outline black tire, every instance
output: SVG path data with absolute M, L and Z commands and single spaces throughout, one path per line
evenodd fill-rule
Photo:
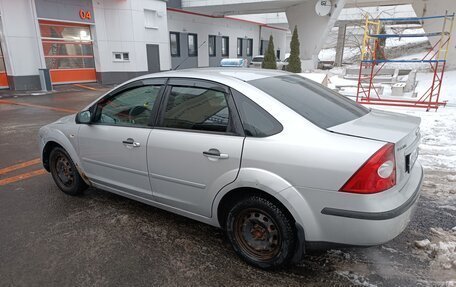
M 262 269 L 277 269 L 290 263 L 296 249 L 296 245 L 298 241 L 294 222 L 290 215 L 278 205 L 267 199 L 257 195 L 252 195 L 234 204 L 227 216 L 225 230 L 227 236 L 236 253 L 249 264 Z
M 82 194 L 85 189 L 87 189 L 87 185 L 81 177 L 69 155 L 62 147 L 56 147 L 51 151 L 49 160 L 50 166 L 50 171 L 53 178 L 56 184 L 60 190 L 69 195 L 75 196 Z

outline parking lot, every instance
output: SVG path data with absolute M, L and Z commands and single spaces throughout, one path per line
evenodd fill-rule
M 405 231 L 393 241 L 381 246 L 359 249 L 331 250 L 306 256 L 303 262 L 280 271 L 268 272 L 253 268 L 241 261 L 231 249 L 220 230 L 174 214 L 97 189 L 89 189 L 82 197 L 71 197 L 60 192 L 49 174 L 43 169 L 39 159 L 37 132 L 41 126 L 81 109 L 109 89 L 97 85 L 61 86 L 58 92 L 46 95 L 11 97 L 0 98 L 0 286 L 181 286 L 185 285 L 202 286 L 408 286 L 453 286 L 451 282 L 456 282 L 455 267 L 447 268 L 434 259 L 432 255 L 415 247 L 415 241 L 428 238 L 432 241 L 442 232 L 450 231 L 456 224 L 456 208 L 441 208 L 442 202 L 434 196 L 436 187 L 443 186 L 454 191 L 455 182 L 450 181 L 456 173 L 427 167 L 424 187 L 414 219 Z M 455 200 L 445 203 L 454 207 Z

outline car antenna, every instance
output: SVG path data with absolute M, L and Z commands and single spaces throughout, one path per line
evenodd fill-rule
M 189 54 L 186 58 L 173 69 L 171 70 L 177 70 L 190 56 Z M 206 42 L 205 40 L 197 49 L 198 53 L 199 51 L 199 50 Z

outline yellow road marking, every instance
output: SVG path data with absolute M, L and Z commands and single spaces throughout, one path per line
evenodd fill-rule
M 80 84 L 73 84 L 74 86 L 90 90 L 97 91 L 98 91 L 98 89 L 84 85 Z
M 40 169 L 38 170 L 37 170 L 25 173 L 15 176 L 7 178 L 0 180 L 0 186 L 6 185 L 12 183 L 23 180 L 33 177 L 45 174 L 48 172 L 44 169 Z
M 0 100 L 0 104 L 15 105 L 30 107 L 52 110 L 62 112 L 70 113 L 74 113 L 79 112 L 76 110 L 62 108 L 59 108 L 47 106 L 32 104 L 28 103 L 18 102 L 6 100 Z
M 8 173 L 12 171 L 20 169 L 37 164 L 41 162 L 40 158 L 37 158 L 35 159 L 17 164 L 7 167 L 0 169 L 0 175 Z

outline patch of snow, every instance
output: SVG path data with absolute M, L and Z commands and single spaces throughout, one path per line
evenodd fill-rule
M 436 236 L 432 240 L 426 239 L 419 241 L 415 241 L 415 246 L 420 249 L 423 250 L 434 263 L 439 265 L 443 268 L 449 270 L 455 269 L 456 273 L 456 228 L 449 231 L 446 231 L 440 228 L 431 228 L 431 232 Z
M 415 246 L 418 248 L 422 249 L 427 247 L 430 243 L 431 242 L 427 239 L 426 239 L 419 241 L 415 241 Z
M 358 275 L 351 271 L 336 271 L 337 274 L 347 279 L 352 283 L 358 286 L 373 287 L 377 287 L 377 285 L 372 284 L 367 281 L 363 276 Z
M 449 210 L 456 211 L 456 206 L 452 205 L 440 205 L 439 208 L 445 209 Z
M 386 247 L 383 245 L 382 244 L 381 248 L 392 253 L 398 253 L 398 251 L 397 250 L 392 248 Z

